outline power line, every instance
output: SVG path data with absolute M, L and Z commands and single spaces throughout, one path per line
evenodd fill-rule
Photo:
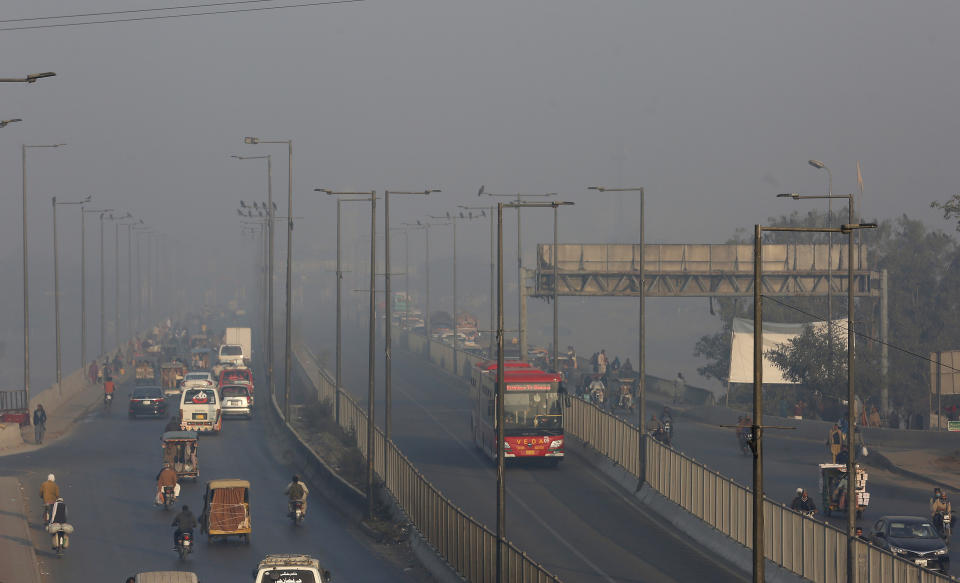
M 208 15 L 229 14 L 275 10 L 289 8 L 312 7 L 328 5 L 358 3 L 366 0 L 326 0 L 321 1 L 275 6 L 268 6 L 253 8 L 246 8 L 164 15 L 91 21 L 32 25 L 0 28 L 0 31 L 27 30 L 80 26 L 86 25 L 143 21 L 168 19 Z M 102 15 L 121 14 L 133 12 L 141 12 L 163 10 L 171 10 L 181 8 L 193 8 L 190 6 L 181 7 L 161 8 L 108 12 L 100 14 Z M 247 3 L 252 2 L 273 1 L 275 0 L 245 0 L 241 1 L 202 5 L 196 5 L 196 7 L 216 6 Z M 41 18 L 32 18 L 1 21 L 0 22 L 9 22 L 33 20 L 40 20 Z M 68 18 L 72 16 L 64 16 L 60 17 L 42 17 L 41 19 L 54 18 Z
M 960 369 L 944 364 L 938 362 L 920 354 L 862 333 L 858 332 L 854 328 L 854 334 L 864 339 L 876 342 L 881 345 L 885 345 L 893 349 L 924 361 L 938 365 L 955 372 L 960 372 Z M 787 303 L 772 296 L 762 295 L 762 298 L 771 300 L 785 307 L 820 321 L 824 319 L 821 315 L 806 311 L 796 306 Z M 843 330 L 849 330 L 846 326 L 840 323 L 833 324 Z
M 153 8 L 123 10 L 113 11 L 71 14 L 66 15 L 20 18 L 10 19 L 0 19 L 0 23 L 5 23 L 59 19 L 75 18 L 123 14 L 186 9 L 203 8 L 230 5 L 269 2 L 274 2 L 277 0 L 240 0 L 235 1 L 212 3 Z

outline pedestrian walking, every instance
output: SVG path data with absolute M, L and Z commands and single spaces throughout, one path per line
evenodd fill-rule
M 90 384 L 96 384 L 98 377 L 98 366 L 96 361 L 92 361 L 88 369 L 88 376 Z
M 33 414 L 33 420 L 35 435 L 35 444 L 42 444 L 45 431 L 45 424 L 47 420 L 47 416 L 42 405 L 38 404 Z

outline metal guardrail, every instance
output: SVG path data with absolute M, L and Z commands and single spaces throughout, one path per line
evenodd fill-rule
M 11 390 L 0 390 L 0 411 L 27 410 L 29 407 L 27 400 L 26 391 L 22 389 L 15 389 Z
M 387 441 L 380 428 L 375 428 L 374 455 L 375 471 L 415 528 L 442 558 L 461 576 L 468 581 L 480 583 L 493 583 L 496 579 L 496 559 L 497 537 L 495 533 L 457 506 L 425 478 L 392 441 Z M 504 580 L 519 583 L 560 583 L 560 579 L 553 575 L 513 544 L 507 540 L 504 561 Z M 361 453 L 365 455 L 367 444 L 367 412 L 348 394 L 341 390 L 339 416 L 341 426 L 355 436 L 356 444 Z M 335 403 L 335 380 L 316 364 L 316 359 L 301 345 L 297 345 L 294 352 L 301 369 L 314 387 L 318 399 Z M 452 366 L 453 352 L 445 353 L 439 351 L 439 358 L 447 357 Z M 308 361 L 312 366 L 303 366 Z
M 752 490 L 655 440 L 647 438 L 645 442 L 645 481 L 664 497 L 743 546 L 750 548 L 752 544 Z M 804 516 L 773 500 L 764 499 L 765 553 L 768 560 L 785 569 L 817 583 L 838 583 L 846 581 L 847 536 L 845 532 L 827 523 Z M 638 429 L 626 421 L 578 398 L 570 398 L 570 407 L 565 409 L 564 427 L 566 433 L 579 439 L 639 478 Z M 859 539 L 855 543 L 857 568 L 856 583 L 946 583 L 954 579 L 928 570 Z M 452 347 L 431 341 L 430 360 L 451 373 L 454 354 Z M 400 332 L 399 336 L 411 352 L 426 355 L 426 337 Z M 461 352 L 458 364 L 458 376 L 469 376 L 469 367 L 482 359 Z
M 645 442 L 646 468 L 644 480 L 660 494 L 709 525 L 747 548 L 752 545 L 752 491 L 658 441 L 647 438 Z M 775 501 L 764 499 L 765 553 L 767 560 L 816 583 L 837 583 L 846 581 L 847 534 L 829 524 L 802 515 Z M 565 430 L 624 468 L 634 476 L 638 476 L 637 428 L 583 400 L 572 399 L 565 420 Z M 857 582 L 869 583 L 948 582 L 951 578 L 927 570 L 864 541 L 856 541 Z

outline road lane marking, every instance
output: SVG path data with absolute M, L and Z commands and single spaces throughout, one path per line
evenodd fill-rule
M 602 578 L 610 583 L 615 583 L 615 580 L 597 565 L 591 561 L 572 544 L 548 524 L 530 507 L 512 492 L 510 488 L 506 488 L 508 493 L 513 501 L 519 505 L 525 510 L 546 530 L 573 554 Z M 482 462 L 481 468 L 488 473 L 493 474 L 487 465 L 489 460 L 485 456 L 481 457 L 473 444 L 468 445 L 450 430 L 427 408 L 403 389 L 396 387 L 394 389 L 402 393 L 415 404 L 455 442 L 472 456 Z M 638 559 L 652 570 L 659 572 L 656 568 L 642 560 Z

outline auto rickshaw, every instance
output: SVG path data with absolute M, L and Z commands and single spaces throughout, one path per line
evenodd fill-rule
M 135 579 L 135 583 L 198 583 L 199 580 L 197 575 L 191 572 L 179 571 L 157 571 L 153 572 L 147 572 L 136 574 Z
M 191 350 L 191 369 L 196 370 L 208 370 L 211 366 L 211 349 L 204 347 L 198 347 Z
M 155 379 L 155 371 L 152 360 L 144 359 L 137 360 L 135 368 L 135 378 L 138 380 L 150 380 L 152 383 Z
M 624 409 L 634 410 L 635 406 L 634 398 L 636 390 L 637 377 L 621 374 L 615 381 L 611 381 L 611 385 L 617 389 L 611 396 L 614 400 L 612 404 L 613 409 L 619 408 Z
M 221 479 L 209 481 L 206 486 L 203 510 L 199 520 L 202 532 L 206 534 L 209 541 L 234 535 L 239 536 L 242 542 L 249 545 L 251 532 L 250 495 L 250 484 L 247 480 L 233 479 Z
M 161 366 L 161 385 L 166 395 L 175 394 L 179 394 L 180 390 L 180 383 L 186 374 L 187 370 L 186 365 L 180 362 L 167 362 Z
M 820 477 L 819 482 L 824 513 L 827 517 L 833 512 L 844 512 L 847 508 L 846 494 L 847 488 L 846 484 L 847 466 L 843 464 L 819 464 Z M 855 487 L 856 499 L 856 516 L 860 518 L 869 504 L 870 494 L 866 491 L 867 473 L 858 463 L 856 469 L 856 482 Z
M 199 475 L 198 454 L 199 441 L 197 431 L 168 431 L 162 434 L 162 461 L 170 464 L 177 474 L 178 479 L 188 479 L 197 480 Z

